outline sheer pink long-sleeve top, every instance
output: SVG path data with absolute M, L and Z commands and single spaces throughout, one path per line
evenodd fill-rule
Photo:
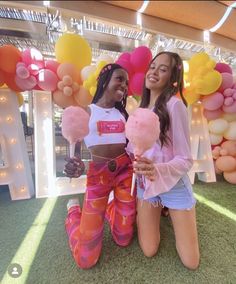
M 174 96 L 167 102 L 167 108 L 170 118 L 170 128 L 167 134 L 170 139 L 169 144 L 162 147 L 161 148 L 160 141 L 157 141 L 152 148 L 146 151 L 143 156 L 147 157 L 153 161 L 156 169 L 157 175 L 155 181 L 152 182 L 143 176 L 143 182 L 145 186 L 144 199 L 153 197 L 170 190 L 182 177 L 182 179 L 186 186 L 191 187 L 187 173 L 192 167 L 193 163 L 190 146 L 190 136 L 188 115 L 186 107 L 180 99 Z

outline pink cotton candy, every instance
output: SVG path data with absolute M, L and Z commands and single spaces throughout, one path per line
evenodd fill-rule
M 125 128 L 126 136 L 134 147 L 134 155 L 137 156 L 137 155 L 141 156 L 144 152 L 152 147 L 159 137 L 160 131 L 159 117 L 152 111 L 148 109 L 142 108 L 137 108 L 129 117 L 126 124 Z
M 62 135 L 63 135 L 65 139 L 67 139 L 70 144 L 73 144 L 77 142 L 77 141 L 81 141 L 89 132 L 89 126 L 88 128 L 89 120 L 89 115 L 85 110 L 80 107 L 73 106 L 69 106 L 63 111 L 62 118 Z

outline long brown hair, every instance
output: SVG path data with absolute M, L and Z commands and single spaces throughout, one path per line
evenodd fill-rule
M 183 65 L 183 61 L 177 53 L 169 52 L 164 52 L 159 53 L 154 57 L 150 63 L 150 66 L 156 58 L 162 54 L 168 55 L 170 59 L 172 68 L 169 82 L 160 95 L 156 100 L 154 108 L 154 112 L 158 115 L 160 123 L 160 134 L 159 138 L 162 146 L 166 143 L 168 146 L 169 138 L 166 134 L 170 127 L 170 119 L 167 108 L 167 103 L 171 97 L 179 93 L 181 98 L 187 107 L 187 103 L 183 95 L 183 72 L 184 74 Z M 146 88 L 145 84 L 144 82 L 143 92 L 140 107 L 147 108 L 150 102 L 150 90 Z

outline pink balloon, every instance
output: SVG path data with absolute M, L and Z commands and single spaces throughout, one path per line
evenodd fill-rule
M 225 106 L 229 106 L 233 104 L 234 100 L 232 97 L 227 97 L 226 99 L 225 97 L 224 104 Z
M 223 107 L 222 108 L 224 112 L 229 113 L 236 113 L 236 101 L 235 100 L 231 103 L 233 104 L 227 105 L 223 105 Z M 230 99 L 229 97 L 228 99 Z
M 30 77 L 26 79 L 22 79 L 17 76 L 15 76 L 15 81 L 17 86 L 24 91 L 27 90 L 31 90 L 36 86 L 37 82 L 36 78 L 34 76 L 30 76 Z
M 118 64 L 122 67 L 128 72 L 129 78 L 130 79 L 132 75 L 133 73 L 134 75 L 134 71 L 131 63 L 130 62 L 130 61 L 123 59 L 119 59 L 115 62 Z
M 232 73 L 232 69 L 228 64 L 222 63 L 217 63 L 215 67 L 215 70 L 219 72 L 220 73 L 227 73 L 232 74 L 233 72 Z
M 152 59 L 152 55 L 151 51 L 148 47 L 144 46 L 140 46 L 140 47 L 135 48 L 130 57 L 130 61 L 135 71 L 136 72 L 140 72 L 145 73 L 147 70 L 150 63 Z
M 54 72 L 48 69 L 42 69 L 39 71 L 38 78 L 38 86 L 42 89 L 48 91 L 53 91 L 57 88 L 58 78 Z
M 57 74 L 57 68 L 58 68 L 60 64 L 56 61 L 52 60 L 48 60 L 44 62 L 44 65 L 45 69 L 48 69 L 52 71 L 56 74 Z
M 41 68 L 40 64 L 39 67 L 37 64 L 33 64 L 33 63 L 29 65 L 28 66 L 28 70 L 29 70 L 31 75 L 38 75 L 39 71 Z
M 206 109 L 203 110 L 203 113 L 206 119 L 209 120 L 213 120 L 219 118 L 223 113 L 222 109 L 221 108 L 216 110 L 211 111 Z
M 30 74 L 29 70 L 24 66 L 20 65 L 22 66 L 17 66 L 16 70 L 16 74 L 19 78 L 24 79 L 25 79 L 29 78 Z
M 130 82 L 130 90 L 131 90 L 133 94 L 141 96 L 142 94 L 143 87 L 144 83 L 145 74 L 143 73 L 136 73 L 131 77 Z
M 211 111 L 219 109 L 223 104 L 224 102 L 224 97 L 221 93 L 217 92 L 211 95 L 205 96 L 204 97 L 202 101 L 203 107 L 206 109 Z
M 227 73 L 223 73 L 221 74 L 222 76 L 222 82 L 218 90 L 219 92 L 223 93 L 224 90 L 228 88 L 232 88 L 233 84 L 233 78 L 232 74 Z
M 234 89 L 228 88 L 224 90 L 223 94 L 225 97 L 229 97 L 233 95 L 234 93 Z
M 26 65 L 27 66 L 31 64 L 36 64 L 40 69 L 44 67 L 44 64 L 43 57 L 40 51 L 35 48 L 29 48 L 22 52 L 22 60 Z
M 130 61 L 130 58 L 131 54 L 127 52 L 122 53 L 119 57 L 118 60 L 125 60 Z

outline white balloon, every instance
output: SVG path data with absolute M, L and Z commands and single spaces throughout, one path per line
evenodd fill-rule
M 96 64 L 97 65 L 98 65 L 100 61 L 104 61 L 108 63 L 107 64 L 115 62 L 114 61 L 114 59 L 110 56 L 106 54 L 101 54 L 98 58 Z
M 212 134 L 214 133 L 209 133 L 211 144 L 212 145 L 217 145 L 221 143 L 223 139 L 223 136 L 222 135 Z
M 211 133 L 218 134 L 223 134 L 228 128 L 228 122 L 225 120 L 221 118 L 217 119 L 209 121 L 208 126 L 209 129 Z
M 81 79 L 84 81 L 88 79 L 89 75 L 95 72 L 96 70 L 96 66 L 94 65 L 90 65 L 83 67 L 83 69 L 81 71 Z
M 229 125 L 229 126 L 227 130 L 224 134 L 224 138 L 228 140 L 236 140 L 236 121 L 232 121 L 234 122 L 230 122 Z

